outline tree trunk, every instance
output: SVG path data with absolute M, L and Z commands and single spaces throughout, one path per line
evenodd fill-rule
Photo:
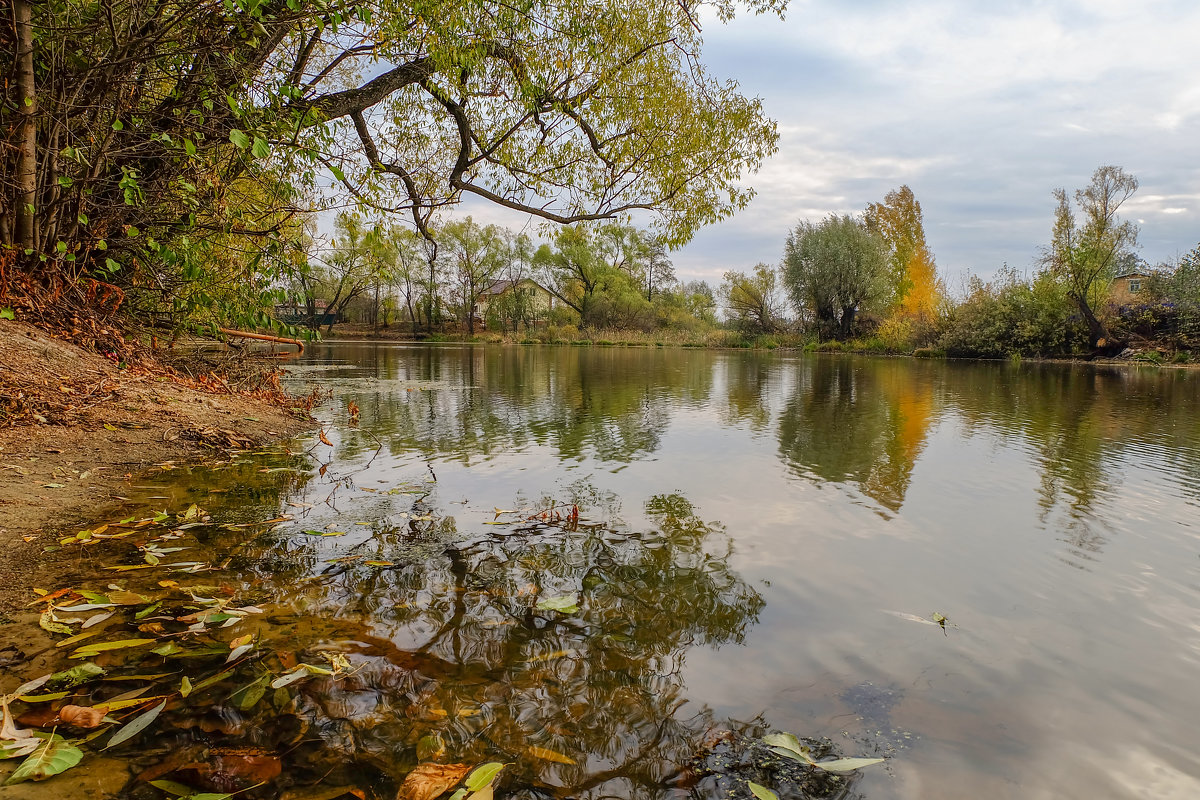
M 1088 328 L 1089 342 L 1089 347 L 1093 350 L 1105 348 L 1112 346 L 1111 337 L 1105 325 L 1099 319 L 1086 301 L 1084 296 L 1072 292 L 1070 296 L 1075 302 L 1081 313 Z
M 19 121 L 19 132 L 17 138 L 16 183 L 17 193 L 16 226 L 13 242 L 21 249 L 35 249 L 37 245 L 35 222 L 37 181 L 37 133 L 36 124 L 37 102 L 34 68 L 32 9 L 30 0 L 14 0 L 14 11 L 17 57 L 16 62 L 16 83 Z
M 839 333 L 842 340 L 850 338 L 852 332 L 856 314 L 856 307 L 844 307 L 841 316 Z

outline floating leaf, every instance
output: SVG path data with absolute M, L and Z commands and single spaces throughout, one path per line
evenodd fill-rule
M 17 784 L 29 780 L 40 781 L 57 775 L 77 765 L 83 757 L 83 752 L 57 735 L 51 737 L 22 763 L 17 768 L 5 782 L 5 785 Z
M 778 733 L 769 735 L 762 738 L 763 743 L 773 748 L 783 748 L 797 755 L 805 756 L 806 750 L 795 735 L 788 733 Z
M 333 447 L 333 443 L 328 439 L 323 428 L 319 432 L 318 436 L 321 442 L 325 445 Z
M 544 598 L 539 601 L 536 606 L 537 610 L 557 611 L 569 614 L 577 613 L 579 610 L 576 596 L 572 594 L 566 594 L 566 595 Z
M 105 749 L 110 749 L 128 740 L 147 728 L 157 717 L 168 703 L 165 699 L 162 703 L 143 713 L 125 725 L 113 735 Z
M 333 537 L 346 535 L 346 532 L 336 531 L 303 530 L 301 533 L 312 536 L 327 537 Z
M 823 770 L 833 772 L 849 772 L 864 767 L 885 762 L 885 758 L 844 758 L 836 760 L 823 762 L 812 762 L 814 766 Z
M 771 790 L 756 783 L 748 781 L 748 787 L 753 794 L 760 800 L 778 800 L 778 796 Z
M 184 676 L 181 681 L 180 692 L 181 696 L 186 698 L 191 692 L 193 687 L 190 680 L 187 676 Z

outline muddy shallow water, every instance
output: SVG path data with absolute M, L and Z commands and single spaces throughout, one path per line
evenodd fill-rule
M 44 590 L 73 589 L 7 624 L 2 688 L 86 662 L 107 670 L 50 701 L 13 703 L 13 714 L 50 713 L 65 701 L 93 708 L 141 689 L 80 747 L 82 764 L 58 778 L 0 789 L 0 797 L 36 796 L 73 780 L 138 798 L 171 797 L 164 785 L 250 797 L 392 797 L 415 764 L 505 762 L 498 797 L 715 797 L 744 790 L 744 777 L 831 797 L 895 798 L 1190 797 L 1200 795 L 1200 697 L 1192 688 L 1200 655 L 1200 553 L 1196 509 L 1200 488 L 1200 374 L 1170 371 L 635 349 L 421 346 L 338 342 L 313 347 L 289 380 L 328 387 L 322 434 L 280 448 L 153 470 L 121 509 L 99 509 L 93 533 L 63 545 L 68 558 Z M 802 788 L 774 766 L 746 774 L 758 737 L 783 730 L 807 738 L 822 756 L 886 756 L 886 763 Z M 145 731 L 97 756 L 107 741 L 163 702 Z M 59 727 L 74 742 L 89 731 Z

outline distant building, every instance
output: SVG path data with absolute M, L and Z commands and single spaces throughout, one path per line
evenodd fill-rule
M 1151 277 L 1148 272 L 1136 271 L 1130 271 L 1117 276 L 1113 281 L 1110 288 L 1109 297 L 1111 303 L 1119 307 L 1124 306 L 1139 305 L 1146 302 L 1144 292 L 1147 286 L 1147 282 Z
M 313 304 L 315 315 L 310 320 L 308 307 L 303 303 L 295 303 L 275 304 L 274 309 L 275 317 L 282 322 L 289 324 L 305 324 L 326 325 L 342 321 L 339 314 L 332 314 L 328 312 L 328 301 L 321 299 L 316 299 Z
M 512 315 L 527 325 L 542 321 L 548 312 L 554 308 L 556 299 L 554 295 L 534 280 L 527 278 L 515 282 L 504 280 L 493 282 L 479 298 L 475 309 L 477 320 L 487 321 L 489 307 L 497 306 L 497 312 L 504 300 L 518 300 L 507 305 L 504 315 Z

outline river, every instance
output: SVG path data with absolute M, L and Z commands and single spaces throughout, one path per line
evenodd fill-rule
M 288 368 L 291 386 L 325 388 L 320 437 L 195 465 L 167 465 L 140 480 L 124 509 L 104 509 L 101 522 L 168 516 L 104 547 L 125 547 L 123 558 L 81 558 L 61 583 L 107 595 L 99 610 L 126 611 L 95 625 L 104 641 L 146 625 L 185 652 L 118 649 L 83 654 L 113 675 L 142 676 L 152 696 L 213 679 L 189 697 L 172 696 L 138 749 L 113 749 L 144 779 L 125 788 L 130 797 L 170 797 L 144 782 L 164 776 L 193 788 L 228 791 L 263 782 L 244 796 L 331 797 L 337 786 L 389 800 L 414 764 L 506 762 L 497 797 L 636 798 L 747 796 L 744 777 L 771 785 L 772 771 L 720 761 L 767 733 L 793 732 L 826 756 L 887 758 L 808 789 L 826 796 L 881 800 L 959 798 L 1189 798 L 1200 796 L 1200 527 L 1200 372 L 1148 368 L 964 362 L 676 349 L 323 343 Z M 178 620 L 199 607 L 201 628 L 193 645 Z M 116 693 L 88 683 L 92 705 Z M 784 799 L 795 789 L 781 772 L 774 787 Z M 226 776 L 199 765 L 227 758 Z

